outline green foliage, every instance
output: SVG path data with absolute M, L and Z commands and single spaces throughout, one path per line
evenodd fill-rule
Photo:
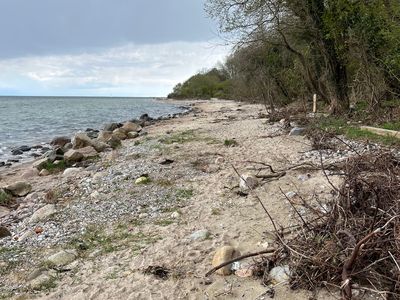
M 182 84 L 180 83 L 175 86 L 173 92 L 167 96 L 168 98 L 183 99 L 199 99 L 222 98 L 229 98 L 230 82 L 227 76 L 223 71 L 216 68 L 214 68 L 206 72 L 200 73 L 193 76 L 186 81 Z
M 228 147 L 233 147 L 238 145 L 237 141 L 233 139 L 228 139 L 224 140 L 224 145 Z
M 5 206 L 9 205 L 10 201 L 11 203 L 12 197 L 12 196 L 4 191 L 3 189 L 0 189 L 0 204 L 1 206 Z
M 47 170 L 51 173 L 56 173 L 64 170 L 68 167 L 65 161 L 63 160 L 59 161 L 56 162 L 58 163 L 48 161 L 48 162 L 45 163 L 42 168 Z

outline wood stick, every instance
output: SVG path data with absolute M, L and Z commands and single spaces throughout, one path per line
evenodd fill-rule
M 221 268 L 240 260 L 251 257 L 257 256 L 259 255 L 272 253 L 276 251 L 276 249 L 274 248 L 269 248 L 262 251 L 251 253 L 246 254 L 233 259 L 223 263 L 215 267 L 206 273 L 205 276 L 206 277 L 210 276 L 212 274 Z

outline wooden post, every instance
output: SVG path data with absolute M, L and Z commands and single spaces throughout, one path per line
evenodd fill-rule
M 317 111 L 317 96 L 315 93 L 313 96 L 313 113 L 315 114 Z

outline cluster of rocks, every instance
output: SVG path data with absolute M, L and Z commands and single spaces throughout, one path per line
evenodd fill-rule
M 139 124 L 131 122 L 127 122 L 121 125 L 118 123 L 107 124 L 104 128 L 104 130 L 98 131 L 89 129 L 85 132 L 78 133 L 71 139 L 67 137 L 57 137 L 52 140 L 50 144 L 53 146 L 53 149 L 45 154 L 43 158 L 37 161 L 33 165 L 33 167 L 42 170 L 48 163 L 52 163 L 56 165 L 63 161 L 66 165 L 72 165 L 75 163 L 97 157 L 101 151 L 102 152 L 117 148 L 121 145 L 121 140 L 137 138 L 143 128 Z
M 97 144 L 102 150 L 99 151 L 95 146 L 96 151 L 101 152 L 108 148 L 115 148 L 119 146 L 121 140 L 136 138 L 140 131 L 140 128 L 151 125 L 158 121 L 176 118 L 185 115 L 191 111 L 191 107 L 185 106 L 180 106 L 181 112 L 159 117 L 155 119 L 146 114 L 141 115 L 139 119 L 133 119 L 123 123 L 114 123 L 106 124 L 102 130 L 87 128 L 84 134 L 93 141 L 93 139 L 106 144 L 111 147 L 103 147 L 105 146 L 98 143 Z M 49 162 L 53 162 L 61 159 L 52 160 L 55 154 L 59 158 L 66 152 L 74 147 L 73 146 L 72 140 L 68 137 L 63 136 L 54 138 L 49 145 L 47 144 L 30 146 L 24 145 L 11 149 L 11 153 L 14 157 L 10 158 L 5 161 L 0 161 L 0 167 L 10 167 L 12 164 L 21 162 L 26 157 L 38 158 L 42 156 L 50 156 Z M 93 154 L 88 148 L 83 150 L 79 150 L 85 154 L 81 160 L 85 160 L 85 156 Z M 54 153 L 50 146 L 52 146 L 59 152 L 56 154 Z M 75 154 L 79 158 L 79 154 Z M 86 150 L 90 153 L 85 153 Z

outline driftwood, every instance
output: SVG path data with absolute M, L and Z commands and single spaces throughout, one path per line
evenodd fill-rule
M 207 277 L 209 276 L 221 268 L 222 268 L 237 261 L 243 260 L 243 259 L 260 255 L 273 253 L 277 250 L 274 248 L 269 248 L 262 251 L 251 253 L 246 254 L 233 259 L 223 263 L 215 267 L 208 271 L 205 275 Z

